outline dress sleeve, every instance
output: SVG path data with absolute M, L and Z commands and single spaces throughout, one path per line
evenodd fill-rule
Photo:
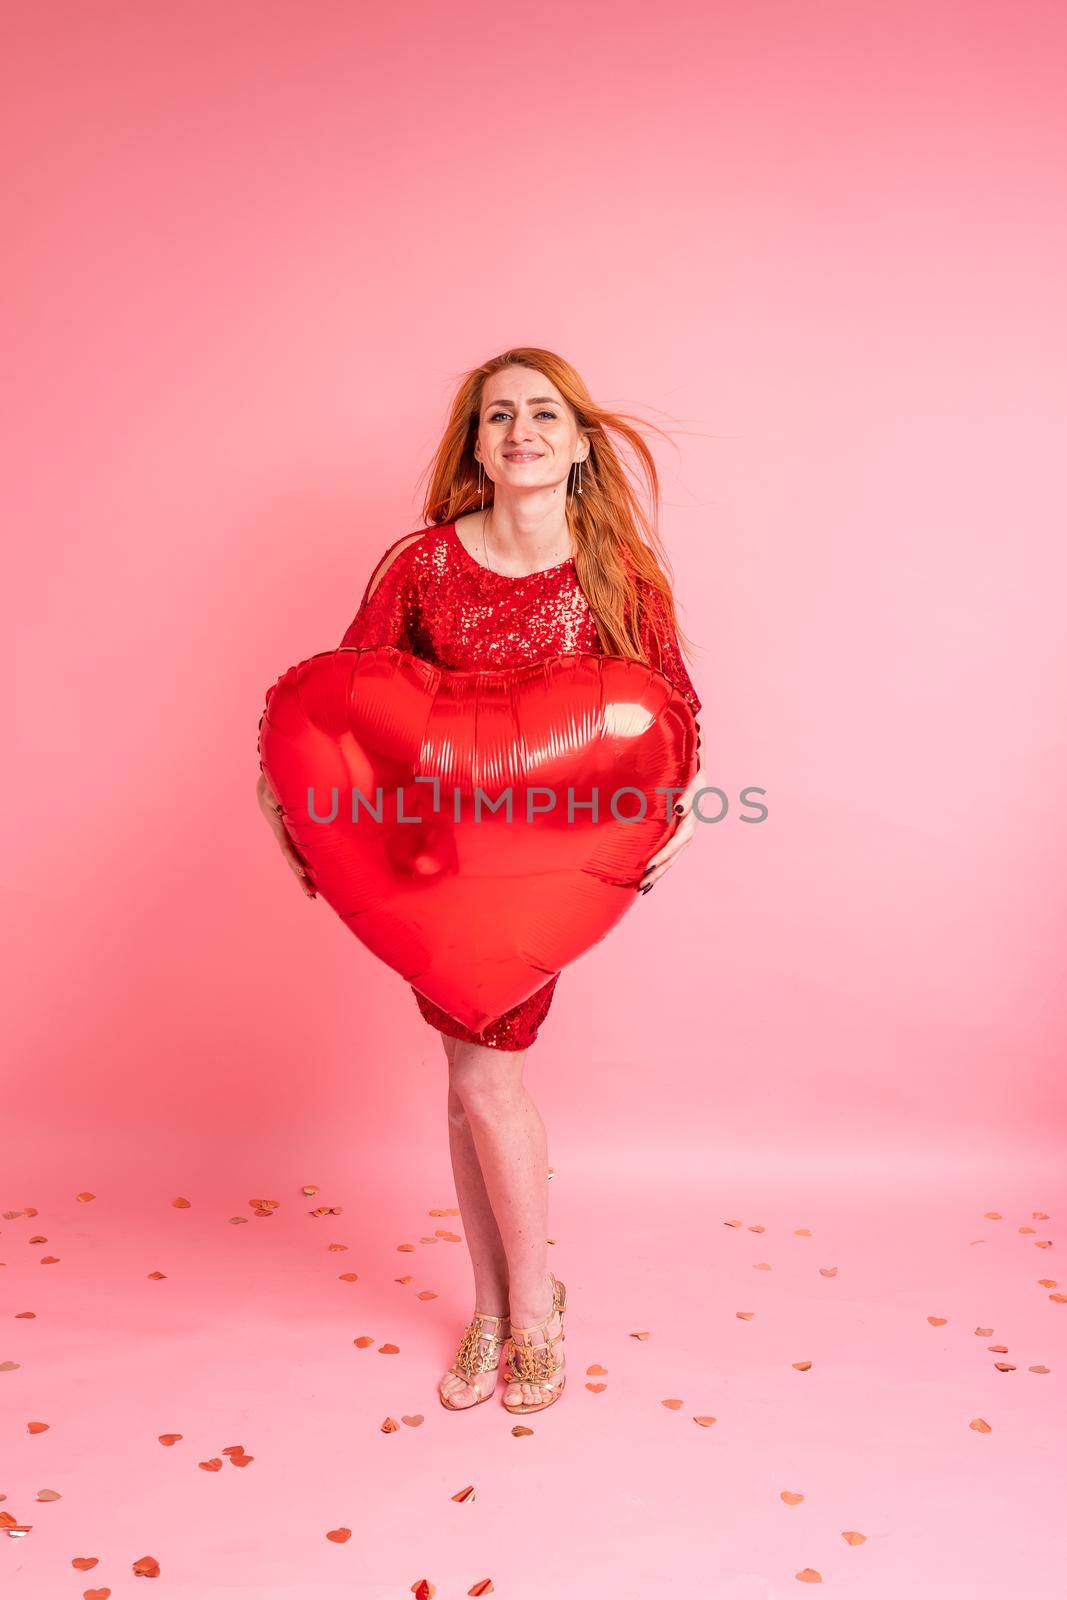
M 686 698 L 695 717 L 700 713 L 702 703 L 696 691 L 684 662 L 676 632 L 667 614 L 659 591 L 642 577 L 638 577 L 638 587 L 641 599 L 638 627 L 640 640 L 650 665 L 661 672 Z
M 342 637 L 340 648 L 391 645 L 405 651 L 413 652 L 415 647 L 415 631 L 418 615 L 418 595 L 410 560 L 403 550 L 392 561 L 371 594 L 371 588 L 376 576 L 390 555 L 403 540 L 398 540 L 386 550 L 370 575 L 358 611 Z

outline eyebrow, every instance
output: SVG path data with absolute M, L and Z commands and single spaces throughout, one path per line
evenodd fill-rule
M 550 403 L 557 406 L 563 403 L 551 396 L 543 396 L 541 397 L 531 397 L 529 404 Z M 510 406 L 514 409 L 516 404 L 513 400 L 500 399 L 494 401 L 487 405 L 486 409 L 499 406 Z

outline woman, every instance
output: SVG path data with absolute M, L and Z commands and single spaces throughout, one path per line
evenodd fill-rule
M 342 648 L 392 645 L 450 670 L 507 669 L 568 652 L 602 652 L 644 659 L 679 688 L 696 714 L 701 706 L 681 657 L 671 589 L 655 553 L 659 540 L 639 505 L 608 433 L 613 429 L 629 442 L 644 467 L 655 507 L 659 484 L 651 453 L 629 420 L 596 405 L 572 366 L 547 350 L 520 347 L 488 361 L 463 380 L 435 461 L 425 511 L 429 525 L 390 544 L 371 575 L 356 615 L 341 641 Z M 475 1283 L 475 1312 L 438 1390 L 443 1405 L 462 1410 L 492 1397 L 502 1363 L 507 1381 L 503 1404 L 517 1414 L 552 1405 L 564 1388 L 563 1322 L 566 1288 L 547 1268 L 548 1166 L 545 1126 L 522 1081 L 523 1063 L 551 1003 L 558 975 L 476 1035 L 413 989 L 423 1018 L 440 1032 L 449 1068 L 448 1113 L 451 1159 Z M 691 798 L 705 781 L 702 739 L 699 770 L 675 807 L 681 818 L 674 834 L 648 863 L 639 887 L 646 893 L 692 840 Z M 314 894 L 262 775 L 259 797 L 287 858 L 309 894 Z

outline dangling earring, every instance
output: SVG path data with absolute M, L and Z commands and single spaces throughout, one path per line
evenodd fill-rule
M 481 504 L 480 509 L 484 510 L 484 475 L 482 462 L 479 460 L 478 466 L 479 470 L 478 483 L 481 499 Z
M 582 478 L 582 461 L 580 458 L 577 468 L 577 492 L 579 495 L 583 493 Z
M 577 494 L 583 493 L 582 480 L 582 461 L 580 460 L 575 464 L 576 468 L 573 475 Z M 568 488 L 570 491 L 571 475 L 569 472 L 568 483 Z

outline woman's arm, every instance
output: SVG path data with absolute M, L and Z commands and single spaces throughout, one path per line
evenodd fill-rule
M 674 802 L 674 811 L 678 824 L 667 841 L 650 860 L 640 881 L 641 891 L 647 891 L 674 863 L 681 852 L 692 840 L 696 828 L 692 808 L 695 793 L 707 785 L 707 771 L 702 727 L 697 717 L 703 706 L 685 665 L 676 631 L 665 609 L 659 592 L 643 579 L 638 579 L 643 601 L 639 628 L 642 644 L 650 663 L 684 695 L 693 713 L 697 732 L 698 768 L 685 790 Z
M 405 651 L 413 651 L 418 617 L 418 595 L 407 551 L 424 536 L 426 529 L 404 536 L 389 547 L 371 574 L 358 610 L 343 637 L 339 648 L 390 645 Z
M 306 896 L 310 898 L 316 898 L 316 891 L 306 871 L 306 864 L 296 850 L 284 825 L 282 809 L 262 770 L 257 781 L 257 801 L 289 866 L 296 876 Z
M 683 657 L 676 631 L 664 605 L 662 594 L 642 576 L 637 579 L 640 601 L 638 623 L 638 633 L 644 653 L 651 666 L 662 673 L 685 697 L 696 718 L 703 706 L 691 679 Z

